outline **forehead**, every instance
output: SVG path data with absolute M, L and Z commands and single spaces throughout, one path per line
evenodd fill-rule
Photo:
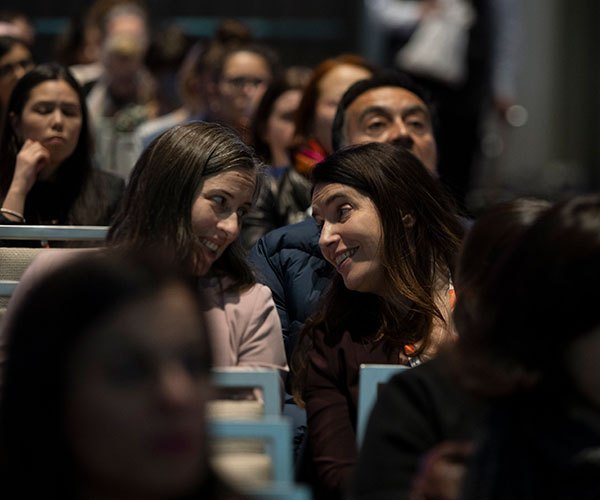
M 347 108 L 347 116 L 357 116 L 369 107 L 377 107 L 387 109 L 391 112 L 400 112 L 407 108 L 417 106 L 422 107 L 428 114 L 428 108 L 422 99 L 412 92 L 406 89 L 399 87 L 379 87 L 368 90 L 356 98 Z
M 79 98 L 76 92 L 68 83 L 63 80 L 49 80 L 39 84 L 31 89 L 29 96 L 28 102 L 39 101 L 55 101 L 60 100 L 73 102 L 79 104 Z
M 342 198 L 363 199 L 367 197 L 354 188 L 344 184 L 338 183 L 317 183 L 313 191 L 312 201 L 313 207 L 317 207 L 323 210 L 336 199 Z
M 199 336 L 204 334 L 201 320 L 193 299 L 188 291 L 179 285 L 171 285 L 156 294 L 127 304 L 93 328 L 87 342 L 83 345 L 88 347 L 92 353 L 101 353 L 125 345 L 149 352 L 166 352 L 172 349 L 176 349 L 183 345 L 199 342 Z
M 324 97 L 337 96 L 338 100 L 344 92 L 354 83 L 359 80 L 365 79 L 371 77 L 371 72 L 364 68 L 348 64 L 343 64 L 335 67 L 324 75 L 318 83 L 319 96 Z
M 280 110 L 295 109 L 299 104 L 300 100 L 302 96 L 302 92 L 298 89 L 291 89 L 282 93 L 274 102 L 273 109 Z
M 205 178 L 202 187 L 202 191 L 214 189 L 219 189 L 224 190 L 233 194 L 243 194 L 251 197 L 255 188 L 257 175 L 253 169 L 247 168 L 233 168 L 215 174 Z
M 239 51 L 231 54 L 227 57 L 223 66 L 223 75 L 230 75 L 234 73 L 245 73 L 266 73 L 270 75 L 271 71 L 267 60 L 261 55 L 257 53 L 249 51 Z

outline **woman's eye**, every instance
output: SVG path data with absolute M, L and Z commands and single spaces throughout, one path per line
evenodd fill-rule
M 352 208 L 348 205 L 344 205 L 338 209 L 338 218 L 341 222 L 342 221 L 346 220 L 349 215 Z
M 48 114 L 52 112 L 53 111 L 53 107 L 52 105 L 44 104 L 40 104 L 36 106 L 32 109 L 37 113 L 42 114 Z
M 148 369 L 144 362 L 142 360 L 135 358 L 129 359 L 118 359 L 109 364 L 107 368 L 107 374 L 109 381 L 117 385 L 129 385 L 139 383 L 145 380 L 149 376 Z
M 238 216 L 238 217 L 243 218 L 248 214 L 248 209 L 246 208 L 239 208 L 236 212 Z
M 323 227 L 324 223 L 323 219 L 319 218 L 315 218 L 315 222 L 320 233 Z
M 211 197 L 211 201 L 212 201 L 219 206 L 222 207 L 225 205 L 225 197 L 219 195 L 215 195 Z
M 80 115 L 79 109 L 70 107 L 66 107 L 62 109 L 62 111 L 65 116 L 72 117 L 76 117 Z

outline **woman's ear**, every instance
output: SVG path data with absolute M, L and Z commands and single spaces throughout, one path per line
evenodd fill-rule
M 402 220 L 405 227 L 405 228 L 409 228 L 413 227 L 415 223 L 415 219 L 413 215 L 411 214 L 406 214 L 402 216 Z

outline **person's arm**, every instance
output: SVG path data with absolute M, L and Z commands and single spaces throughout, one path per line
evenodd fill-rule
M 49 157 L 49 153 L 47 149 L 38 142 L 27 139 L 18 154 L 16 160 L 13 178 L 6 196 L 2 203 L 3 212 L 1 212 L 5 219 L 18 223 L 25 223 L 24 212 L 25 204 L 28 194 L 35 183 L 40 170 L 48 163 Z
M 339 373 L 337 361 L 339 352 L 335 347 L 330 347 L 324 342 L 321 332 L 317 331 L 315 336 L 312 350 L 308 354 L 308 369 L 305 388 L 303 396 L 306 405 L 308 430 L 313 459 L 318 472 L 319 487 L 328 498 L 340 497 L 345 490 L 356 462 L 356 435 L 350 409 L 349 394 L 341 388 L 343 382 Z
M 248 314 L 247 321 L 240 321 L 239 334 L 239 340 L 237 366 L 271 368 L 278 369 L 283 376 L 288 371 L 279 318 L 269 289 L 262 285 L 258 284 L 245 293 L 247 297 L 242 300 L 246 303 L 245 309 Z

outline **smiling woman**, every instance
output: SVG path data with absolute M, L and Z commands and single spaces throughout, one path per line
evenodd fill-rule
M 124 187 L 123 182 L 110 174 L 102 173 L 92 168 L 91 156 L 92 150 L 88 129 L 86 105 L 81 89 L 67 69 L 54 64 L 37 66 L 20 79 L 12 91 L 5 118 L 5 125 L 0 143 L 0 198 L 2 202 L 0 223 L 105 225 L 109 223 Z
M 233 130 L 214 123 L 196 122 L 172 128 L 155 139 L 146 149 L 134 167 L 124 198 L 108 236 L 108 245 L 141 251 L 153 249 L 173 258 L 177 264 L 191 273 L 208 296 L 209 309 L 206 316 L 213 342 L 215 365 L 275 368 L 287 373 L 281 328 L 271 293 L 267 287 L 256 283 L 238 239 L 244 217 L 251 207 L 259 189 L 260 173 L 258 163 L 252 151 Z
M 309 437 L 318 473 L 318 485 L 324 498 L 340 498 L 353 471 L 356 455 L 356 425 L 359 366 L 364 363 L 416 365 L 434 356 L 442 345 L 455 337 L 448 320 L 453 297 L 452 274 L 463 231 L 453 203 L 422 163 L 407 149 L 384 143 L 372 143 L 341 150 L 316 165 L 313 174 L 314 188 L 312 200 L 313 214 L 320 229 L 319 245 L 324 258 L 338 271 L 319 311 L 307 322 L 293 357 L 295 398 L 306 405 Z M 336 435 L 330 431 L 335 422 Z

